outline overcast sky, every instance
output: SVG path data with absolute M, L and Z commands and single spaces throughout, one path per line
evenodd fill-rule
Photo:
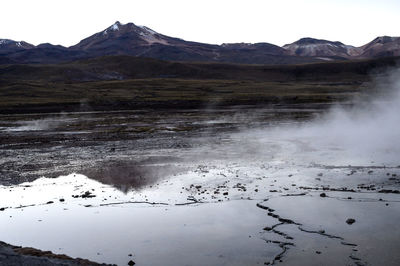
M 341 42 L 352 45 L 360 46 L 381 35 L 400 36 L 400 0 L 262 0 L 204 0 L 200 1 L 182 0 L 55 0 L 1 0 L 0 37 L 18 41 L 23 40 L 36 45 L 46 42 L 68 46 L 78 43 L 82 39 L 102 30 L 119 20 L 123 24 L 130 22 L 140 25 L 145 25 L 160 33 L 187 40 L 217 44 L 232 42 L 267 42 L 279 45 L 293 42 L 302 37 L 311 37 Z

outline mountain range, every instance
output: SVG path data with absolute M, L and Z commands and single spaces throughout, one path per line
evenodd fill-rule
M 303 38 L 291 44 L 287 44 L 282 47 L 268 43 L 230 43 L 219 45 L 208 44 L 188 41 L 164 35 L 144 26 L 139 26 L 132 23 L 122 24 L 118 21 L 109 27 L 82 40 L 78 44 L 68 47 L 46 43 L 35 46 L 23 41 L 16 41 L 5 39 L 0 39 L 0 64 L 7 64 L 58 63 L 110 55 L 127 55 L 173 61 L 216 62 L 250 64 L 294 64 L 337 60 L 364 59 L 394 56 L 400 56 L 400 37 L 393 37 L 385 36 L 379 37 L 360 47 L 356 47 L 338 42 L 309 38 Z

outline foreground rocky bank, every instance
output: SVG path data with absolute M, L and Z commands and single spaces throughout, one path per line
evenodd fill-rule
M 75 259 L 65 255 L 55 254 L 49 251 L 42 251 L 34 248 L 14 246 L 0 241 L 0 265 L 14 266 L 29 266 L 51 266 L 55 265 L 72 266 L 83 265 L 87 266 L 102 265 L 111 265 L 109 264 L 101 264 L 84 259 L 79 258 L 75 258 Z

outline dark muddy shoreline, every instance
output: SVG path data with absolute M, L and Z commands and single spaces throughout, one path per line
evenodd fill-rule
M 154 101 L 148 102 L 131 100 L 125 101 L 112 100 L 104 102 L 93 102 L 81 101 L 68 103 L 28 104 L 20 104 L 13 106 L 5 106 L 0 108 L 0 114 L 10 115 L 15 114 L 36 114 L 57 113 L 64 112 L 68 113 L 73 112 L 82 112 L 133 111 L 141 109 L 143 110 L 172 112 L 173 113 L 180 110 L 206 110 L 210 108 L 219 110 L 228 109 L 261 109 L 270 106 L 278 109 L 283 107 L 290 106 L 298 108 L 315 108 L 324 109 L 338 101 L 345 100 L 349 96 L 334 95 L 336 96 L 329 96 L 326 99 L 322 99 L 318 102 L 311 98 L 307 99 L 307 97 L 301 98 L 297 96 L 279 97 L 280 96 L 262 97 L 255 99 L 229 99 L 231 100 L 218 99 L 215 101 L 209 99 L 199 100 L 188 100 Z
M 42 251 L 34 248 L 26 247 L 14 246 L 0 241 L 0 265 L 15 266 L 23 265 L 27 265 L 34 266 L 32 265 L 49 266 L 55 265 L 74 266 L 82 265 L 89 266 L 102 265 L 106 266 L 111 264 L 101 264 L 97 263 L 84 259 L 76 258 L 76 259 L 69 257 L 65 255 L 54 254 L 49 251 Z

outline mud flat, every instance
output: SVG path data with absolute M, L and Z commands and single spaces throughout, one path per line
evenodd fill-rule
M 2 184 L 0 188 L 0 230 L 1 240 L 14 245 L 29 246 L 76 258 L 86 258 L 99 263 L 153 265 L 399 265 L 400 259 L 397 250 L 399 246 L 400 174 L 397 143 L 380 149 L 373 148 L 374 153 L 354 140 L 355 146 L 329 136 L 329 125 L 310 122 L 320 109 L 284 109 L 278 110 L 226 110 L 210 113 L 191 111 L 165 115 L 161 113 L 138 111 L 107 113 L 79 113 L 39 117 L 3 116 L 1 122 Z

